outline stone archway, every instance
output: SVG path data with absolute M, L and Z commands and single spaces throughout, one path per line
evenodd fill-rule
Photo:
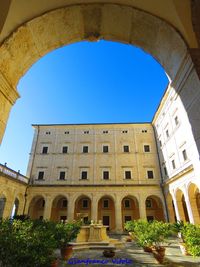
M 194 68 L 186 45 L 183 39 L 177 31 L 169 24 L 155 16 L 129 6 L 102 3 L 104 4 L 83 4 L 64 7 L 46 13 L 30 21 L 21 26 L 8 38 L 0 45 L 0 91 L 2 92 L 0 96 L 2 104 L 0 108 L 1 119 L 0 124 L 0 136 L 2 138 L 10 110 L 15 101 L 18 97 L 16 87 L 20 79 L 30 67 L 31 65 L 44 55 L 52 50 L 65 45 L 82 40 L 89 40 L 93 41 L 101 39 L 116 41 L 134 45 L 140 47 L 155 58 L 163 67 L 167 73 L 174 88 L 178 91 L 181 89 L 181 98 L 187 112 L 191 124 L 198 148 L 200 147 L 200 143 L 198 143 L 199 130 L 196 125 L 199 118 L 195 115 L 199 109 L 200 95 L 197 90 L 200 86 L 199 80 Z M 193 89 L 197 93 L 188 94 L 192 84 Z M 184 88 L 180 88 L 180 84 L 184 78 Z
M 52 204 L 51 215 L 51 220 L 57 222 L 61 221 L 65 221 L 67 220 L 68 210 L 68 202 L 66 197 L 61 195 L 60 195 L 56 197 L 55 197 Z
M 189 222 L 189 217 L 186 204 L 185 199 L 183 192 L 179 189 L 178 189 L 176 193 L 176 197 L 177 203 L 180 219 L 181 220 L 185 222 Z
M 28 214 L 29 215 L 31 219 L 43 219 L 44 214 L 45 200 L 42 196 L 34 196 L 29 205 L 29 209 Z
M 20 203 L 18 198 L 15 198 L 15 199 L 12 211 L 12 216 L 14 216 L 18 215 L 19 207 L 19 203 Z
M 189 186 L 188 191 L 189 199 L 192 211 L 194 222 L 195 224 L 199 224 L 200 222 L 200 191 L 196 184 L 191 183 Z
M 146 210 L 147 220 L 150 221 L 152 220 L 165 221 L 163 205 L 161 199 L 157 196 L 152 195 L 147 197 L 145 202 L 146 206 Z
M 135 196 L 128 195 L 122 199 L 121 205 L 122 215 L 122 225 L 124 228 L 124 223 L 127 221 L 136 220 L 140 218 L 139 210 L 139 206 L 138 201 Z
M 91 220 L 91 200 L 88 196 L 84 195 L 82 195 L 76 199 L 75 203 L 74 218 L 77 219 L 84 219 L 82 220 L 86 223 Z
M 103 224 L 104 225 L 108 226 L 108 230 L 111 231 L 115 230 L 116 225 L 115 218 L 115 208 L 114 201 L 112 197 L 108 195 L 104 195 L 106 196 L 101 197 L 98 202 L 98 221 L 101 220 Z

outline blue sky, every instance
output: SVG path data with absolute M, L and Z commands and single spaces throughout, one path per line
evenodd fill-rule
M 25 174 L 29 157 L 33 135 L 33 131 L 31 124 L 85 123 L 118 122 L 150 122 L 152 119 L 168 83 L 166 75 L 161 66 L 149 55 L 144 52 L 140 49 L 130 45 L 104 41 L 98 42 L 82 42 L 69 45 L 53 51 L 42 58 L 34 64 L 20 81 L 18 85 L 18 90 L 21 96 L 17 101 L 11 111 L 7 127 L 0 150 L 0 163 L 7 162 L 8 166 Z

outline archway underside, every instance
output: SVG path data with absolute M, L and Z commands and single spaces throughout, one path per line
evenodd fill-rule
M 153 56 L 164 68 L 171 81 L 175 78 L 177 73 L 187 56 L 187 48 L 181 36 L 168 24 L 164 21 L 156 17 L 128 6 L 109 4 L 87 4 L 83 5 L 76 5 L 54 10 L 32 20 L 17 29 L 0 47 L 0 98 L 2 104 L 0 108 L 0 137 L 2 138 L 7 121 L 10 109 L 19 96 L 17 92 L 16 87 L 20 79 L 26 72 L 36 61 L 47 53 L 55 49 L 75 42 L 84 40 L 95 41 L 102 39 L 121 42 L 127 44 L 131 44 L 140 47 Z

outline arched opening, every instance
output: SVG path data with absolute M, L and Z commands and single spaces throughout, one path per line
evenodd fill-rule
M 193 215 L 194 221 L 195 224 L 199 224 L 200 222 L 200 193 L 199 189 L 196 185 L 192 183 L 192 185 L 191 183 L 188 189 L 188 193 L 191 207 Z
M 18 215 L 19 205 L 19 200 L 17 197 L 14 202 L 13 209 L 12 210 L 11 217 Z
M 152 195 L 148 197 L 147 198 L 145 203 L 146 207 L 146 210 L 147 220 L 150 221 L 152 220 L 165 221 L 163 206 L 161 199 L 159 197 Z
M 3 195 L 1 195 L 0 198 L 0 218 L 3 218 L 4 210 L 5 209 L 6 197 Z
M 61 221 L 65 221 L 67 220 L 68 208 L 68 202 L 66 197 L 62 196 L 57 196 L 54 200 L 52 204 L 51 216 L 51 220 L 57 222 Z
M 29 208 L 28 215 L 29 215 L 31 219 L 43 219 L 44 213 L 45 203 L 45 199 L 41 196 L 35 196 L 32 200 L 29 206 Z
M 179 189 L 178 189 L 176 193 L 176 199 L 179 213 L 180 219 L 181 220 L 185 222 L 189 222 L 189 217 L 186 204 L 185 199 L 183 192 Z
M 132 196 L 128 196 L 124 197 L 121 203 L 122 215 L 122 224 L 124 228 L 124 223 L 128 222 L 126 221 L 136 220 L 140 218 L 139 211 L 139 207 L 138 202 L 136 198 Z
M 173 222 L 172 223 L 177 221 L 175 210 L 173 201 L 172 197 L 170 193 L 168 193 L 166 197 L 167 206 L 169 219 L 169 222 Z
M 79 197 L 78 198 L 75 203 L 75 207 L 74 216 L 75 219 L 81 219 L 86 223 L 90 221 L 91 219 L 91 199 L 87 196 L 83 195 Z
M 115 224 L 116 226 L 115 217 L 115 207 L 114 202 L 112 198 L 113 197 L 107 196 L 103 196 L 98 202 L 98 220 L 101 220 L 103 224 L 103 225 L 108 226 L 107 230 L 110 231 L 116 230 L 115 229 Z

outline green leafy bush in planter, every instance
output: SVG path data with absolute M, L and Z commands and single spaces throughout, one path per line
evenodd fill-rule
M 43 267 L 50 266 L 53 259 L 53 252 L 55 249 L 57 244 L 54 235 L 52 223 L 43 221 L 38 222 L 29 220 L 21 221 L 23 220 L 0 220 L 0 259 L 2 266 L 7 267 L 13 267 L 11 266 L 20 267 Z
M 70 242 L 74 240 L 77 236 L 80 230 L 81 224 L 82 224 L 79 220 L 78 222 L 74 221 L 75 222 L 61 223 L 56 224 L 55 229 L 55 233 L 54 231 L 56 241 L 57 243 L 57 247 L 61 248 L 65 246 Z
M 148 247 L 153 246 L 160 247 L 165 240 L 172 232 L 172 226 L 168 223 L 161 222 L 156 220 L 149 222 L 145 220 L 134 220 L 136 221 L 128 222 L 125 225 L 125 229 L 133 233 L 136 239 L 137 244 L 142 247 Z
M 198 225 L 194 225 L 189 223 L 185 223 L 184 226 L 181 231 L 182 236 L 187 248 L 187 251 L 193 256 L 200 256 L 200 226 Z

